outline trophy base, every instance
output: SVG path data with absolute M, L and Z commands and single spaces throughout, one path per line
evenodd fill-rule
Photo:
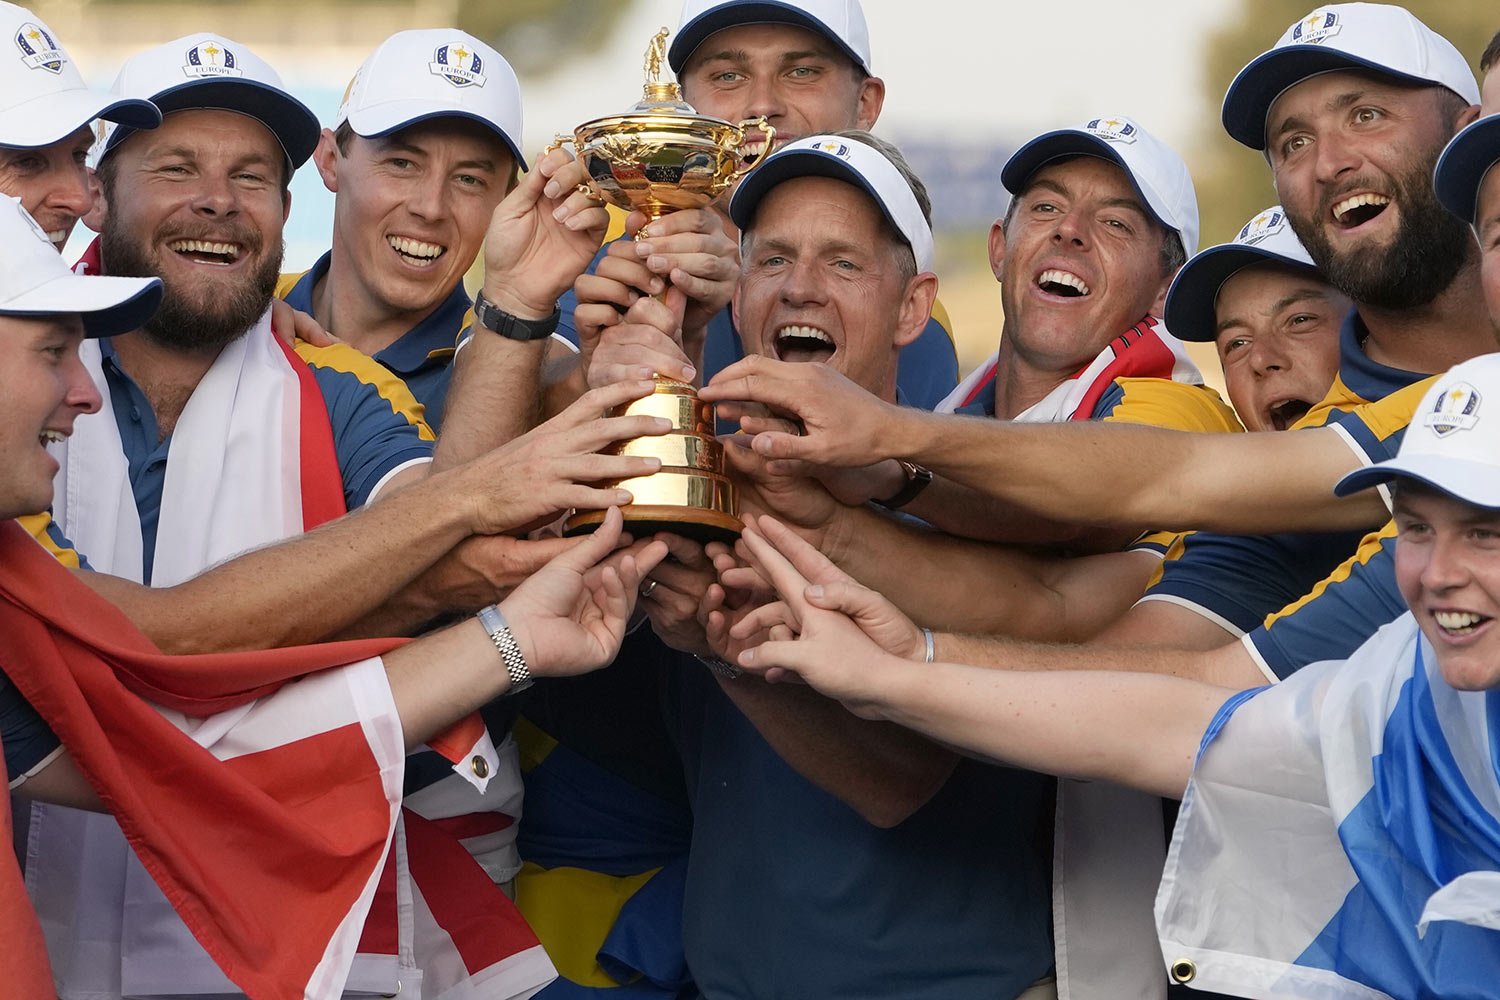
M 668 532 L 705 544 L 711 540 L 731 544 L 740 536 L 744 526 L 737 517 L 717 510 L 699 509 L 670 505 L 633 504 L 621 507 L 625 530 L 639 540 L 659 532 Z M 568 518 L 564 525 L 564 535 L 570 537 L 593 532 L 603 523 L 604 511 L 586 511 Z

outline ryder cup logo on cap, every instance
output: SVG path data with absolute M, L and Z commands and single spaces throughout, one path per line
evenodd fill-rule
M 22 55 L 22 63 L 31 69 L 39 69 L 56 74 L 60 72 L 68 56 L 54 41 L 46 29 L 34 22 L 28 21 L 20 26 L 13 38 Z
M 122 97 L 150 100 L 165 114 L 196 110 L 228 110 L 260 121 L 277 137 L 293 169 L 308 160 L 322 130 L 314 113 L 284 89 L 279 73 L 246 46 L 214 33 L 187 35 L 133 56 L 121 69 L 111 91 Z M 96 164 L 134 134 L 132 128 L 110 128 L 92 153 Z
M 1468 63 L 1455 47 L 1402 7 L 1384 4 L 1354 3 L 1321 6 L 1287 28 L 1274 47 L 1247 64 L 1237 75 L 1225 95 L 1221 116 L 1226 131 L 1236 140 L 1259 151 L 1266 148 L 1267 113 L 1282 94 L 1304 80 L 1328 72 L 1347 70 L 1371 72 L 1411 83 L 1444 86 L 1469 104 L 1479 104 L 1479 90 Z
M 37 149 L 60 141 L 99 118 L 128 123 L 137 128 L 150 128 L 160 123 L 160 112 L 146 100 L 117 100 L 104 93 L 91 91 L 85 84 L 76 64 L 62 47 L 55 33 L 28 9 L 0 0 L 0 37 L 10 37 L 12 46 L 0 51 L 0 146 Z
M 478 53 L 467 47 L 460 41 L 439 46 L 434 54 L 434 61 L 429 64 L 429 70 L 457 87 L 484 86 L 483 62 Z
M 1283 232 L 1286 228 L 1286 216 L 1279 205 L 1260 213 L 1243 226 L 1234 242 L 1246 246 L 1254 246 Z
M 1479 392 L 1467 382 L 1459 382 L 1438 396 L 1432 410 L 1424 414 L 1422 421 L 1423 425 L 1432 429 L 1438 437 L 1445 437 L 1455 432 L 1474 429 L 1478 421 L 1477 413 L 1481 400 Z
M 366 59 L 351 82 L 336 116 L 335 129 L 347 123 L 352 131 L 363 138 L 379 138 L 419 123 L 447 117 L 471 120 L 493 131 L 524 170 L 527 164 L 519 149 L 523 130 L 522 101 L 519 82 L 511 65 L 493 48 L 468 33 L 450 28 L 407 30 L 391 35 Z
M 691 55 L 714 33 L 728 28 L 753 24 L 788 24 L 804 28 L 824 37 L 867 74 L 872 73 L 868 27 L 859 0 L 685 0 L 679 21 L 679 28 L 668 49 L 667 58 L 672 71 L 680 76 Z
M 1128 116 L 1116 115 L 1090 118 L 1082 126 L 1051 131 L 1032 139 L 1013 154 L 1001 171 L 1002 185 L 1015 196 L 1024 192 L 1034 174 L 1052 161 L 1079 156 L 1096 156 L 1120 165 L 1156 220 L 1178 234 L 1189 257 L 1197 250 L 1199 220 L 1195 189 L 1186 164 L 1177 153 Z
M 1500 509 L 1500 447 L 1496 443 L 1495 427 L 1484 424 L 1482 395 L 1500 395 L 1500 354 L 1486 354 L 1457 365 L 1438 378 L 1417 406 L 1416 418 L 1406 430 L 1397 457 L 1350 473 L 1335 486 L 1335 493 L 1342 496 L 1398 478 L 1412 479 L 1473 505 Z
M 235 54 L 229 47 L 214 39 L 207 39 L 187 49 L 182 69 L 186 76 L 195 78 L 216 77 L 240 77 L 244 72 L 238 68 Z
M 742 179 L 731 200 L 729 216 L 742 231 L 751 230 L 759 203 L 777 184 L 799 177 L 827 177 L 846 182 L 864 190 L 875 202 L 884 217 L 911 249 L 919 273 L 930 272 L 933 265 L 933 238 L 931 228 L 911 187 L 896 165 L 877 148 L 849 137 L 817 135 L 788 142 Z
M 1342 29 L 1338 13 L 1333 10 L 1317 10 L 1296 23 L 1290 30 L 1292 42 L 1298 44 L 1317 44 L 1338 33 Z
M 1208 248 L 1191 258 L 1174 278 L 1165 301 L 1162 320 L 1177 339 L 1198 342 L 1214 342 L 1217 338 L 1218 328 L 1216 310 L 1218 296 L 1224 284 L 1245 267 L 1268 263 L 1303 270 L 1321 279 L 1321 274 L 1291 228 L 1281 205 L 1274 205 L 1260 212 L 1244 224 L 1233 242 Z
M 1086 124 L 1085 130 L 1113 142 L 1121 142 L 1134 143 L 1139 128 L 1127 119 L 1119 118 L 1092 119 Z

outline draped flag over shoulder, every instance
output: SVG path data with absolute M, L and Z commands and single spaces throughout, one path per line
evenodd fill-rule
M 1156 904 L 1162 952 L 1176 978 L 1203 989 L 1256 998 L 1496 997 L 1500 982 L 1500 691 L 1459 692 L 1445 683 L 1410 613 L 1383 628 L 1349 659 L 1307 667 L 1275 687 L 1232 698 L 1209 728 L 1177 825 Z
M 135 852 L 199 941 L 231 979 L 253 997 L 336 996 L 343 983 L 391 836 L 400 794 L 404 740 L 377 655 L 399 642 L 380 640 L 248 653 L 171 657 L 159 653 L 120 612 L 71 576 L 13 522 L 0 523 L 0 659 L 13 683 L 57 733 L 86 779 L 118 821 Z M 142 697 L 196 718 L 254 703 L 232 757 L 222 762 L 152 708 Z M 312 711 L 286 721 L 273 705 L 283 695 L 309 698 Z M 276 689 L 283 681 L 346 662 L 354 666 Z M 28 906 L 24 894 L 1 902 L 7 909 Z

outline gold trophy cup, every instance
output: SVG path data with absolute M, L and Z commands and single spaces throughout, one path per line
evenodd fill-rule
M 661 67 L 669 31 L 664 28 L 653 38 L 646 55 L 644 99 L 626 112 L 580 124 L 571 138 L 559 137 L 554 145 L 572 144 L 589 177 L 588 185 L 599 199 L 623 209 L 643 211 L 651 222 L 672 211 L 708 206 L 769 154 L 775 131 L 763 118 L 738 124 L 698 113 L 682 100 L 678 84 L 661 82 Z M 734 539 L 742 530 L 732 486 L 726 476 L 722 446 L 715 438 L 713 406 L 700 401 L 693 386 L 657 375 L 654 394 L 612 411 L 613 415 L 642 414 L 666 417 L 673 423 L 667 435 L 616 442 L 614 453 L 659 457 L 663 466 L 657 473 L 612 484 L 630 491 L 635 501 L 622 509 L 627 529 L 638 535 L 666 530 L 702 541 Z M 602 511 L 585 511 L 566 520 L 565 533 L 572 535 L 594 530 L 604 520 Z M 765 135 L 761 156 L 748 163 L 745 148 L 748 135 L 757 128 Z

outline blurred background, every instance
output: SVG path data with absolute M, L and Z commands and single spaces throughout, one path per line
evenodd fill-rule
M 1236 71 L 1309 10 L 1308 0 L 1170 0 L 1126 4 L 1111 0 L 1072 0 L 1065 4 L 931 0 L 863 0 L 871 36 L 874 69 L 887 83 L 887 98 L 876 132 L 900 146 L 933 194 L 942 300 L 954 322 L 964 372 L 992 352 L 1000 334 L 998 290 L 986 258 L 986 231 L 1008 201 L 997 175 L 1009 152 L 1037 133 L 1102 115 L 1128 115 L 1179 149 L 1192 169 L 1200 203 L 1203 247 L 1230 239 L 1246 219 L 1276 199 L 1263 158 L 1227 138 L 1218 123 L 1219 101 Z M 107 87 L 131 53 L 208 28 L 250 46 L 278 68 L 289 86 L 329 124 L 349 79 L 365 56 L 388 35 L 404 28 L 458 26 L 490 41 L 516 68 L 523 86 L 528 156 L 584 120 L 621 110 L 639 98 L 643 52 L 658 27 L 676 27 L 681 7 L 675 0 L 47 0 L 30 0 L 95 85 Z M 332 199 L 309 166 L 293 182 L 293 210 L 287 233 L 287 270 L 305 269 L 328 246 Z M 1412 0 L 1407 7 L 1456 44 L 1473 65 L 1500 24 L 1500 7 L 1478 0 Z M 1200 359 L 1206 374 L 1218 371 L 1211 352 Z

